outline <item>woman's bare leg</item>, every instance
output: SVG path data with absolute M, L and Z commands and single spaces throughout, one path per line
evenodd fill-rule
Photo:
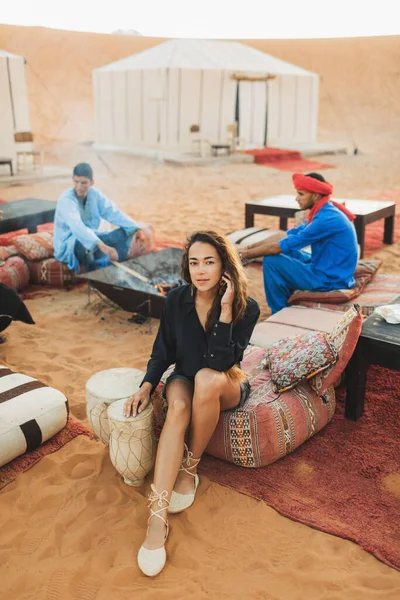
M 235 408 L 240 403 L 240 383 L 231 383 L 225 374 L 207 368 L 199 371 L 195 378 L 190 434 L 190 441 L 189 448 L 195 458 L 201 457 L 217 425 L 221 411 Z M 174 489 L 177 493 L 186 494 L 193 492 L 193 477 L 180 470 Z M 198 469 L 192 467 L 191 471 L 194 475 Z
M 177 379 L 170 382 L 167 387 L 166 394 L 168 405 L 167 417 L 159 440 L 154 473 L 154 486 L 159 494 L 165 489 L 169 500 L 181 465 L 183 453 L 185 433 L 190 421 L 193 391 L 191 385 L 184 381 Z M 164 544 L 165 524 L 159 518 L 153 518 L 150 522 L 147 536 L 143 546 L 150 550 L 159 548 Z M 159 514 L 167 520 L 167 505 L 165 502 L 165 510 Z

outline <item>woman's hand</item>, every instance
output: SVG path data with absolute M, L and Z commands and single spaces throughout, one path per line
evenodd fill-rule
M 226 284 L 226 288 L 224 293 L 221 299 L 221 313 L 225 309 L 231 310 L 234 299 L 235 289 L 230 276 L 225 272 L 222 277 L 222 279 Z
M 123 415 L 126 417 L 135 417 L 143 411 L 149 403 L 150 399 L 151 384 L 146 381 L 138 391 L 125 401 L 123 409 Z

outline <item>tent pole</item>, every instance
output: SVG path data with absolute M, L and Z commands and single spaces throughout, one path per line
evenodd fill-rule
M 9 58 L 10 57 L 6 56 L 6 61 L 8 78 L 9 90 L 11 105 L 12 115 L 13 121 L 13 125 L 14 133 L 16 130 L 16 124 L 15 111 L 13 95 L 11 77 Z
M 266 79 L 266 111 L 265 122 L 264 141 L 264 147 L 267 147 L 268 143 L 268 100 L 269 100 L 268 96 L 269 88 L 268 83 L 268 79 Z
M 240 100 L 239 101 L 240 96 L 239 91 L 239 85 L 240 81 L 238 79 L 237 82 L 236 96 L 235 113 L 235 120 L 237 124 L 237 137 L 241 136 L 240 135 L 240 108 L 239 104 Z

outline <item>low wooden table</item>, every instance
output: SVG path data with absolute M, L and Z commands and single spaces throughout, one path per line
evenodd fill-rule
M 18 200 L 1 204 L 0 208 L 3 212 L 3 218 L 0 222 L 0 234 L 27 228 L 29 233 L 35 233 L 39 224 L 49 223 L 54 221 L 55 210 L 57 205 L 57 201 L 52 201 L 34 198 L 25 198 L 27 199 Z
M 212 144 L 211 147 L 211 153 L 215 156 L 217 156 L 219 150 L 223 150 L 228 154 L 232 153 L 231 152 L 231 146 L 228 144 Z
M 355 350 L 346 370 L 347 390 L 345 409 L 345 417 L 354 421 L 358 420 L 363 415 L 368 366 L 372 364 L 395 370 L 400 370 L 400 324 L 390 324 L 377 314 L 373 314 L 364 321 L 361 334 Z M 400 304 L 400 295 L 392 303 Z M 398 394 L 398 390 L 393 390 L 393 395 Z
M 385 219 L 384 226 L 384 233 L 383 240 L 385 244 L 393 244 L 394 222 L 396 205 L 394 202 L 371 200 L 358 200 L 334 198 L 336 202 L 344 203 L 347 208 L 357 216 L 354 223 L 360 248 L 360 258 L 364 256 L 365 234 L 365 226 L 380 219 Z M 254 214 L 260 214 L 279 217 L 280 221 L 279 228 L 286 231 L 288 227 L 288 218 L 294 218 L 296 212 L 301 210 L 293 195 L 279 195 L 270 198 L 247 202 L 245 206 L 245 228 L 254 227 Z
M 9 158 L 0 157 L 0 165 L 8 165 L 10 169 L 10 173 L 12 177 L 14 173 L 13 170 L 12 160 L 13 159 Z

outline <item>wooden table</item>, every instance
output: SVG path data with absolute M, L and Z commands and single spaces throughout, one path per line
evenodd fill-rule
M 10 173 L 12 177 L 14 175 L 13 170 L 12 159 L 10 158 L 0 157 L 0 165 L 8 165 L 10 169 Z
M 27 198 L 1 204 L 0 208 L 3 212 L 3 218 L 0 222 L 0 234 L 27 228 L 29 233 L 35 233 L 39 224 L 49 223 L 54 221 L 55 210 L 57 205 L 57 201 L 52 201 L 34 198 Z
M 227 144 L 212 144 L 211 147 L 211 153 L 215 156 L 217 156 L 219 150 L 223 150 L 228 154 L 232 153 L 231 152 L 231 145 Z
M 360 258 L 364 256 L 365 234 L 365 229 L 366 225 L 384 218 L 384 233 L 383 240 L 385 244 L 393 244 L 394 222 L 396 205 L 394 202 L 373 200 L 360 200 L 333 198 L 337 202 L 344 203 L 347 208 L 357 216 L 354 223 L 360 248 Z M 286 231 L 288 227 L 288 218 L 294 218 L 296 212 L 301 210 L 293 195 L 279 195 L 270 198 L 247 202 L 245 206 L 245 228 L 254 227 L 254 214 L 260 214 L 279 217 L 280 221 L 279 228 Z
M 354 353 L 346 369 L 347 391 L 345 407 L 345 417 L 354 421 L 358 420 L 363 415 L 368 366 L 372 364 L 395 370 L 400 370 L 400 324 L 389 324 L 381 317 L 374 313 L 364 321 L 361 333 Z M 400 304 L 400 295 L 392 303 Z M 398 395 L 398 390 L 393 390 L 393 395 Z

